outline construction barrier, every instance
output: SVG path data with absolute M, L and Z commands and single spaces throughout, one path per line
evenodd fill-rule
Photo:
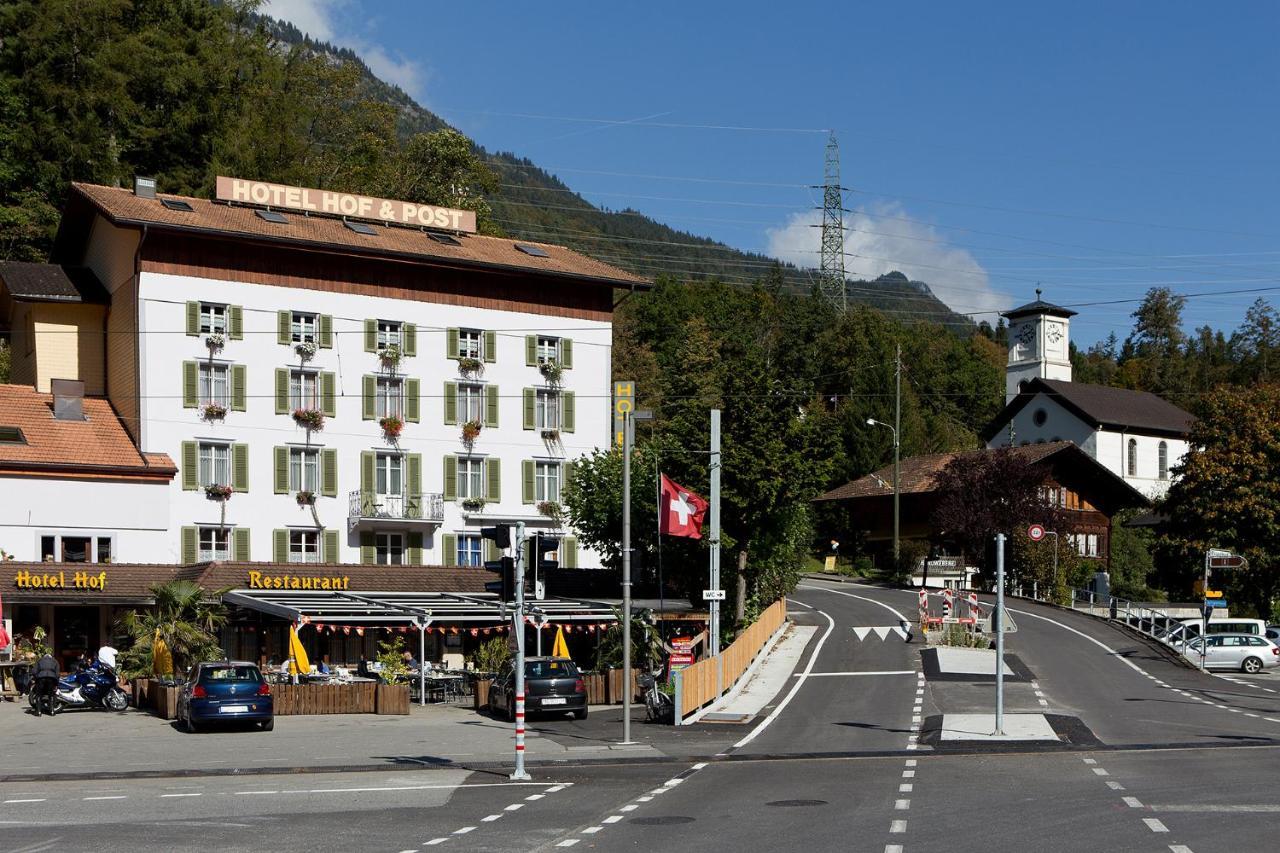
M 676 672 L 676 722 L 717 698 L 732 687 L 745 672 L 767 642 L 786 621 L 786 599 L 779 599 L 762 612 L 759 618 L 717 657 L 703 659 Z

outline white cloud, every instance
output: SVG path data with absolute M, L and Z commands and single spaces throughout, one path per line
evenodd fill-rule
M 264 14 L 287 21 L 314 39 L 349 48 L 362 58 L 376 76 L 399 87 L 421 102 L 424 98 L 427 72 L 422 63 L 390 50 L 356 32 L 351 0 L 268 0 L 262 10 Z M 369 26 L 367 19 L 362 25 Z
M 1008 299 L 991 288 L 987 272 L 969 251 L 949 244 L 933 226 L 910 219 L 899 203 L 883 203 L 857 209 L 846 216 L 844 242 L 846 275 L 853 279 L 872 279 L 892 271 L 900 271 L 911 279 L 926 282 L 937 297 L 953 309 L 962 312 L 994 310 L 1007 307 Z M 784 225 L 767 231 L 769 252 L 775 257 L 802 267 L 818 268 L 821 242 L 821 211 L 792 214 Z

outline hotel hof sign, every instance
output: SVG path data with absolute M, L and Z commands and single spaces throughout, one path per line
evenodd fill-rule
M 329 215 L 354 217 L 404 225 L 421 226 L 475 234 L 477 227 L 475 212 L 353 194 L 290 186 L 219 176 L 216 181 L 216 198 L 221 201 L 238 202 Z

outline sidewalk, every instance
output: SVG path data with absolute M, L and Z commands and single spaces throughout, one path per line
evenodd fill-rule
M 237 727 L 189 735 L 172 722 L 133 709 L 117 714 L 98 711 L 65 712 L 55 717 L 34 717 L 24 702 L 0 702 L 0 729 L 5 747 L 0 782 L 68 774 L 78 779 L 94 775 L 201 775 L 391 769 L 421 769 L 425 767 L 490 767 L 514 760 L 514 724 L 465 708 L 443 705 L 413 706 L 408 716 L 348 715 L 278 716 L 273 733 Z M 528 721 L 526 757 L 531 766 L 596 761 L 666 760 L 679 757 L 714 754 L 729 736 L 711 726 L 681 728 L 646 724 L 642 706 L 632 706 L 632 745 L 622 746 L 622 711 L 620 706 L 593 706 L 587 720 L 556 717 Z

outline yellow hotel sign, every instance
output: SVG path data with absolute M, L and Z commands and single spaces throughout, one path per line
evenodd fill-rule
M 348 590 L 349 576 L 299 576 L 287 574 L 279 575 L 267 575 L 257 571 L 250 571 L 248 586 L 254 589 L 311 590 Z
M 614 381 L 613 386 L 613 430 L 615 446 L 622 447 L 624 442 L 625 420 L 626 414 L 635 410 L 635 383 L 631 381 Z
M 332 191 L 275 184 L 265 182 L 218 176 L 216 180 L 216 198 L 221 201 L 237 202 L 338 216 L 349 216 L 406 225 L 436 228 L 475 234 L 477 227 L 476 212 Z
M 15 575 L 15 586 L 20 589 L 67 589 L 101 591 L 107 587 L 107 575 L 105 571 L 94 573 L 83 571 L 75 571 L 69 579 L 65 571 L 39 573 L 22 570 Z

